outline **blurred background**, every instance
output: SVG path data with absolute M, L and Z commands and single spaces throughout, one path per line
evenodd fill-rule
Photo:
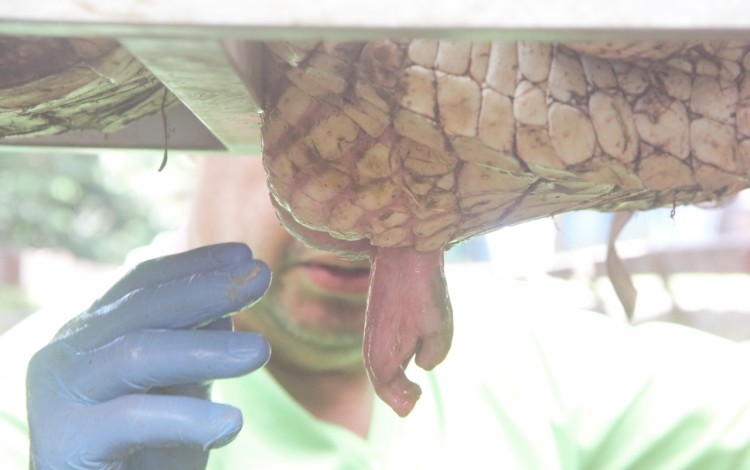
M 165 170 L 158 171 L 161 155 L 108 153 L 100 155 L 48 154 L 0 154 L 0 332 L 39 308 L 83 309 L 121 275 L 120 267 L 132 249 L 148 244 L 160 233 L 178 230 L 185 221 L 190 203 L 193 162 L 190 156 L 170 154 Z M 635 214 L 618 238 L 617 248 L 639 292 L 633 321 L 667 320 L 684 323 L 738 340 L 750 339 L 750 244 L 750 193 L 745 192 L 719 206 L 666 208 Z M 470 240 L 446 253 L 450 268 L 470 274 L 461 281 L 471 285 L 471 276 L 489 277 L 495 280 L 524 280 L 537 291 L 571 307 L 591 309 L 625 320 L 624 311 L 612 288 L 604 263 L 612 214 L 584 211 L 525 223 Z M 466 271 L 465 266 L 482 267 Z
M 132 153 L 83 154 L 17 154 L 0 153 L 0 329 L 5 329 L 26 315 L 40 308 L 86 308 L 81 302 L 90 302 L 120 276 L 118 270 L 129 252 L 135 248 L 149 243 L 157 234 L 179 227 L 184 221 L 190 201 L 192 158 L 182 155 L 170 155 L 165 170 L 157 171 L 161 162 L 161 155 Z

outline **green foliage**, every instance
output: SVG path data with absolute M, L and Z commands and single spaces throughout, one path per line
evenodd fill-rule
M 108 262 L 119 262 L 130 249 L 147 242 L 162 228 L 145 201 L 115 184 L 116 178 L 107 177 L 97 156 L 89 155 L 50 154 L 42 155 L 0 153 L 0 241 L 23 246 L 64 248 L 79 257 Z

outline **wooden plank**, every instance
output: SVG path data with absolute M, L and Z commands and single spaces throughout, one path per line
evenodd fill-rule
M 645 240 L 618 241 L 618 253 L 630 274 L 657 273 L 666 276 L 676 273 L 746 273 L 750 268 L 750 244 L 744 236 L 719 236 L 715 241 L 660 249 L 649 247 Z M 608 275 L 606 267 L 606 246 L 599 245 L 591 247 L 559 253 L 553 266 L 547 270 L 548 274 L 556 277 L 567 278 L 584 276 L 592 279 Z
M 256 97 L 261 95 L 260 80 L 253 82 L 252 77 L 260 77 L 260 60 L 251 59 L 257 52 L 247 44 L 231 44 L 231 50 L 238 63 L 236 67 L 230 56 L 229 48 L 215 39 L 169 39 L 131 38 L 123 40 L 123 45 L 161 81 L 222 143 L 230 153 L 239 154 L 257 153 L 260 145 L 260 109 Z M 239 66 L 243 67 L 243 77 L 238 70 Z M 252 93 L 250 87 L 257 88 Z
M 522 2 L 502 2 L 494 0 L 375 0 L 279 0 L 271 2 L 249 2 L 237 0 L 216 0 L 209 2 L 186 0 L 176 3 L 168 0 L 4 0 L 0 5 L 0 33 L 20 35 L 94 35 L 116 37 L 197 37 L 259 39 L 362 38 L 397 36 L 501 37 L 511 39 L 559 39 L 614 38 L 690 40 L 712 38 L 747 37 L 750 24 L 750 3 L 746 0 L 722 0 L 691 2 L 680 0 L 608 0 L 603 8 L 601 0 L 526 0 Z

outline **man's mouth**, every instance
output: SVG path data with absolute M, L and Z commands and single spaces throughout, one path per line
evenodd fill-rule
M 296 267 L 303 269 L 307 274 L 310 281 L 320 290 L 332 293 L 353 294 L 366 294 L 369 288 L 369 276 L 370 270 L 369 265 L 362 265 L 331 263 L 323 261 L 304 261 L 296 264 Z

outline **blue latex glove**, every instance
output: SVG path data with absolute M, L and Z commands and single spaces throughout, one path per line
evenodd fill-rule
M 257 333 L 232 332 L 228 315 L 254 302 L 267 291 L 271 275 L 266 264 L 252 258 L 252 253 L 246 245 L 233 243 L 209 246 L 176 255 L 151 260 L 139 265 L 116 284 L 87 310 L 63 327 L 53 340 L 32 358 L 27 373 L 27 407 L 30 431 L 32 469 L 205 469 L 209 449 L 230 442 L 242 426 L 242 416 L 236 408 L 208 401 L 208 395 L 212 379 L 242 375 L 260 367 L 267 361 L 270 352 L 266 340 Z

